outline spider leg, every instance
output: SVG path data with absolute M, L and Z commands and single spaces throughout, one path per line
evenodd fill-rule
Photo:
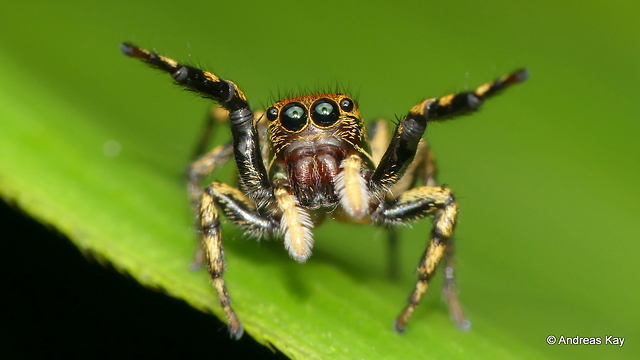
M 202 130 L 194 151 L 192 158 L 196 159 L 202 156 L 206 151 L 209 142 L 214 134 L 214 130 L 219 126 L 216 126 L 220 123 L 228 121 L 228 112 L 224 109 L 218 106 L 213 106 L 207 114 L 206 121 L 204 126 Z
M 230 334 L 232 338 L 239 339 L 242 335 L 244 331 L 243 326 L 232 308 L 230 304 L 230 298 L 226 288 L 223 276 L 226 266 L 221 237 L 221 231 L 219 218 L 214 199 L 207 191 L 202 198 L 200 214 L 200 218 L 203 235 L 203 247 L 206 257 L 208 270 L 211 276 L 213 286 L 217 293 L 219 301 L 228 322 Z
M 429 215 L 434 215 L 434 225 L 430 235 L 427 247 L 418 266 L 418 280 L 412 293 L 409 298 L 408 303 L 397 318 L 394 325 L 396 332 L 403 332 L 407 323 L 428 287 L 430 280 L 435 273 L 438 264 L 445 255 L 448 246 L 452 237 L 457 220 L 457 204 L 451 190 L 443 187 L 433 186 L 424 186 L 407 191 L 399 196 L 395 201 L 387 203 L 374 214 L 375 220 L 380 223 L 392 225 L 402 224 L 408 221 L 414 221 Z
M 419 142 L 425 131 L 428 122 L 447 120 L 455 116 L 467 114 L 478 109 L 482 105 L 483 101 L 511 85 L 524 81 L 528 74 L 527 70 L 519 70 L 491 82 L 483 84 L 473 91 L 446 95 L 439 98 L 431 98 L 416 104 L 396 127 L 388 147 L 381 159 L 370 181 L 370 188 L 375 192 L 385 192 L 398 182 L 415 156 L 417 151 Z
M 454 244 L 454 239 L 453 237 L 449 239 L 449 243 L 445 251 L 445 264 L 444 271 L 445 275 L 442 289 L 443 295 L 448 305 L 451 320 L 462 330 L 468 330 L 472 324 L 465 316 L 458 298 L 458 291 L 455 283 Z
M 128 43 L 123 43 L 120 47 L 123 53 L 128 56 L 140 59 L 154 67 L 169 73 L 178 84 L 183 86 L 187 89 L 198 93 L 202 96 L 217 102 L 228 111 L 230 120 L 234 146 L 234 154 L 243 188 L 260 207 L 272 203 L 273 194 L 263 160 L 254 116 L 250 109 L 245 95 L 236 84 L 231 81 L 221 79 L 213 73 L 182 64 L 172 59 L 138 47 Z
M 391 135 L 389 128 L 388 121 L 384 119 L 378 119 L 367 126 L 370 149 L 371 149 L 371 156 L 375 166 L 378 166 L 388 146 Z
M 187 170 L 188 176 L 188 190 L 190 199 L 194 213 L 197 213 L 199 204 L 203 191 L 201 184 L 202 180 L 216 169 L 228 161 L 233 154 L 233 147 L 231 142 L 218 146 L 206 153 L 202 154 L 215 128 L 217 123 L 225 121 L 226 111 L 216 106 L 209 114 L 205 127 L 201 135 L 195 151 L 196 158 L 189 166 Z
M 243 335 L 243 326 L 230 304 L 231 301 L 223 277 L 226 267 L 224 252 L 221 235 L 221 228 L 218 211 L 216 206 L 220 207 L 228 219 L 246 230 L 250 235 L 258 237 L 278 231 L 279 227 L 278 223 L 258 211 L 252 201 L 239 190 L 223 183 L 213 182 L 205 190 L 202 196 L 200 207 L 199 218 L 203 235 L 203 246 L 207 267 L 211 277 L 213 285 L 228 322 L 231 338 L 238 339 Z
M 389 226 L 386 227 L 387 235 L 387 270 L 388 278 L 393 281 L 399 280 L 399 271 L 400 263 L 399 259 L 400 255 L 399 250 L 399 235 L 396 227 Z
M 454 237 L 449 238 L 444 257 L 445 265 L 443 270 L 445 275 L 442 288 L 443 296 L 447 303 L 452 321 L 462 330 L 468 330 L 471 324 L 466 318 L 458 299 L 458 291 L 455 284 L 455 265 L 454 261 L 455 257 Z M 403 182 L 404 177 L 411 173 L 411 168 L 419 160 L 420 162 L 415 171 L 425 186 L 438 186 L 436 178 L 437 170 L 433 153 L 426 142 L 421 141 L 415 159 L 410 165 L 405 176 L 392 188 L 396 191 L 405 191 L 407 190 L 397 189 Z
M 425 140 L 421 139 L 418 145 L 415 157 L 406 169 L 405 173 L 386 195 L 387 201 L 392 201 L 396 198 L 397 194 L 401 194 L 413 187 L 417 180 L 421 180 L 423 185 L 434 186 L 438 185 L 435 179 L 436 173 L 436 168 L 433 153 Z M 374 122 L 370 129 L 370 142 L 372 157 L 377 166 L 384 153 L 385 147 L 388 143 L 390 134 L 387 120 L 382 119 Z M 399 239 L 397 230 L 392 226 L 386 226 L 387 233 L 388 275 L 390 279 L 397 280 L 399 276 Z
M 391 135 L 389 129 L 388 122 L 384 119 L 380 119 L 373 122 L 368 128 L 370 141 L 371 155 L 375 166 L 378 166 L 388 144 Z M 399 240 L 397 230 L 392 226 L 386 226 L 385 229 L 387 233 L 387 273 L 390 280 L 399 280 Z M 391 196 L 392 192 L 391 192 L 386 195 Z
M 418 169 L 419 175 L 423 181 L 423 185 L 430 186 L 438 186 L 437 176 L 438 172 L 434 154 L 429 145 L 425 140 L 424 143 L 424 148 L 422 151 L 420 148 L 420 143 L 417 153 L 423 155 L 423 159 L 422 166 Z
M 410 187 L 413 181 L 403 179 L 406 172 L 410 175 L 421 167 L 424 172 L 423 179 L 427 185 L 404 192 L 394 201 L 382 205 L 373 216 L 380 224 L 400 224 L 405 221 L 416 220 L 430 214 L 435 214 L 434 225 L 427 248 L 418 267 L 419 278 L 406 306 L 397 318 L 394 326 L 397 332 L 402 332 L 428 286 L 429 281 L 432 277 L 440 260 L 445 256 L 447 264 L 444 291 L 453 320 L 462 328 L 468 327 L 468 323 L 462 313 L 456 294 L 453 273 L 453 248 L 447 249 L 450 244 L 457 219 L 457 205 L 451 191 L 443 187 L 436 187 L 434 162 L 429 150 L 421 150 L 425 157 L 424 166 L 420 167 L 419 147 L 428 122 L 447 120 L 455 116 L 467 114 L 478 109 L 482 105 L 483 101 L 509 86 L 526 80 L 528 72 L 523 69 L 482 85 L 473 91 L 446 95 L 439 98 L 430 98 L 419 103 L 412 108 L 407 116 L 397 125 L 388 147 L 370 180 L 370 189 L 378 194 L 392 191 L 391 198 L 395 197 L 392 192 Z
M 206 147 L 219 123 L 228 121 L 228 112 L 224 109 L 217 106 L 213 106 L 208 114 L 206 122 L 194 151 L 194 156 L 195 160 L 190 164 L 187 170 L 189 179 L 188 184 L 189 197 L 195 214 L 197 213 L 200 199 L 203 191 L 200 184 L 202 180 L 216 169 L 226 163 L 233 154 L 232 141 L 216 147 L 207 153 L 203 154 Z M 260 121 L 257 126 L 261 147 L 262 159 L 268 159 L 269 155 L 268 150 L 267 132 L 266 121 Z M 264 111 L 258 110 L 256 114 L 259 120 L 264 115 Z M 266 161 L 263 165 L 267 166 Z
M 258 135 L 264 167 L 267 169 L 269 168 L 269 163 L 270 153 L 268 135 L 268 122 L 265 116 L 265 110 L 258 110 L 254 112 L 257 124 L 257 129 Z
M 433 186 L 437 186 L 436 175 L 436 167 L 433 153 L 426 140 L 420 139 L 413 161 L 408 165 L 406 170 L 402 177 L 392 186 L 386 197 L 389 200 L 393 200 L 406 191 L 416 186 L 416 184 L 422 185 Z
M 219 145 L 207 153 L 201 156 L 188 166 L 188 182 L 187 186 L 192 212 L 195 216 L 196 220 L 196 228 L 200 230 L 200 224 L 198 215 L 200 211 L 200 203 L 204 192 L 201 183 L 203 179 L 214 171 L 218 167 L 227 162 L 232 155 L 232 145 L 230 142 L 224 145 Z M 190 267 L 193 270 L 199 269 L 200 265 L 204 263 L 205 257 L 203 243 L 199 242 L 194 259 Z

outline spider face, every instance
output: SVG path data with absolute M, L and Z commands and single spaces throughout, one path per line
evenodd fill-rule
M 482 85 L 472 91 L 426 99 L 413 106 L 391 132 L 385 120 L 377 120 L 367 136 L 356 102 L 344 94 L 312 94 L 278 101 L 266 111 L 267 125 L 252 113 L 245 96 L 237 85 L 210 72 L 191 67 L 128 43 L 122 43 L 121 50 L 125 55 L 139 59 L 170 74 L 177 83 L 216 102 L 227 111 L 233 142 L 216 147 L 193 162 L 189 168 L 188 190 L 197 223 L 202 235 L 201 250 L 196 257 L 206 264 L 233 337 L 241 338 L 243 327 L 232 306 L 223 276 L 226 267 L 222 242 L 219 209 L 232 222 L 254 237 L 268 236 L 282 238 L 286 249 L 292 258 L 301 263 L 310 257 L 314 242 L 312 231 L 326 217 L 383 227 L 389 231 L 390 275 L 395 273 L 396 236 L 393 227 L 428 217 L 433 217 L 433 228 L 428 238 L 427 247 L 418 264 L 418 279 L 407 303 L 394 322 L 394 330 L 403 332 L 412 314 L 426 291 L 440 261 L 444 259 L 446 273 L 443 290 L 453 320 L 461 329 L 469 326 L 458 301 L 454 282 L 453 237 L 458 215 L 458 205 L 451 190 L 438 184 L 432 152 L 423 137 L 428 124 L 475 111 L 488 98 L 511 85 L 524 81 L 527 76 L 527 70 L 519 70 Z M 201 183 L 204 178 L 233 156 L 238 169 L 239 189 L 214 181 L 203 189 Z M 212 118 L 207 129 L 211 129 L 216 119 Z M 206 143 L 208 136 L 202 136 L 202 143 Z
M 266 111 L 270 144 L 273 154 L 269 167 L 269 177 L 276 186 L 281 186 L 292 190 L 300 204 L 310 210 L 337 205 L 339 195 L 335 185 L 339 183 L 339 175 L 343 172 L 341 167 L 345 159 L 352 155 L 366 159 L 367 166 L 366 177 L 370 177 L 373 164 L 370 156 L 363 148 L 366 144 L 363 121 L 354 100 L 343 94 L 317 94 L 296 97 L 278 101 Z

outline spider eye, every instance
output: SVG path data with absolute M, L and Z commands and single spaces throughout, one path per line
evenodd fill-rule
M 282 126 L 286 129 L 290 131 L 297 131 L 303 128 L 306 124 L 307 114 L 302 104 L 296 103 L 290 103 L 284 107 L 280 119 Z
M 279 113 L 277 108 L 273 107 L 270 107 L 267 111 L 267 117 L 269 121 L 273 121 L 277 119 L 278 113 Z
M 352 111 L 354 107 L 354 103 L 351 99 L 347 98 L 345 98 L 340 101 L 340 105 L 341 109 L 348 112 Z
M 324 127 L 332 125 L 338 120 L 339 116 L 339 112 L 336 103 L 328 99 L 321 99 L 316 102 L 312 107 L 313 108 L 312 117 L 313 121 L 318 125 Z

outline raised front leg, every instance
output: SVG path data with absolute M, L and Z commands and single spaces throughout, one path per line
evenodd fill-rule
M 376 192 L 386 192 L 400 179 L 415 156 L 419 142 L 425 131 L 428 122 L 446 120 L 458 115 L 466 114 L 476 110 L 481 106 L 484 100 L 513 84 L 524 81 L 528 74 L 526 70 L 520 70 L 510 74 L 506 75 L 494 81 L 482 85 L 472 92 L 465 92 L 443 96 L 439 98 L 430 98 L 415 105 L 397 126 L 391 138 L 391 142 L 381 159 L 370 181 L 370 188 Z
M 172 59 L 135 46 L 129 43 L 122 43 L 121 50 L 125 55 L 143 60 L 154 67 L 169 73 L 178 84 L 218 103 L 229 112 L 229 117 L 233 139 L 233 150 L 241 181 L 242 187 L 257 204 L 265 206 L 273 201 L 273 192 L 270 185 L 261 152 L 258 133 L 255 122 L 254 116 L 249 107 L 246 97 L 236 84 L 231 81 L 221 79 L 213 73 L 182 64 Z

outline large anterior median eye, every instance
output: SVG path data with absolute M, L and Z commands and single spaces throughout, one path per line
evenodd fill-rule
M 313 104 L 312 109 L 312 118 L 315 123 L 320 126 L 325 127 L 333 125 L 339 118 L 339 110 L 337 105 L 334 101 L 327 99 L 320 99 Z
M 307 117 L 307 113 L 302 104 L 293 102 L 287 105 L 283 108 L 280 119 L 282 126 L 286 129 L 290 131 L 297 131 L 301 129 L 305 126 Z

